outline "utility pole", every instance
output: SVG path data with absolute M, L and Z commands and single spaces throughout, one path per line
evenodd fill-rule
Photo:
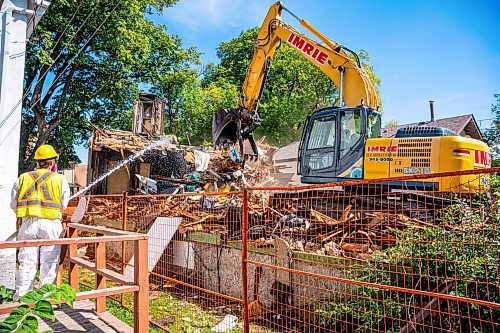
M 26 46 L 26 42 L 33 32 L 36 25 L 50 4 L 47 0 L 0 0 L 2 4 L 0 14 L 0 151 L 1 160 L 0 165 L 0 241 L 4 241 L 16 234 L 16 217 L 10 206 L 10 195 L 11 189 L 18 176 L 18 168 L 21 120 Z M 0 285 L 5 285 L 10 288 L 14 287 L 15 270 L 16 266 L 15 251 L 10 249 L 0 250 Z

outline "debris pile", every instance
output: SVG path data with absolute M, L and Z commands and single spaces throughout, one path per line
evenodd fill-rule
M 257 247 L 273 247 L 275 236 L 287 241 L 293 250 L 324 255 L 365 259 L 376 252 L 394 246 L 396 242 L 396 233 L 410 227 L 417 228 L 429 227 L 430 223 L 398 214 L 370 211 L 354 211 L 351 205 L 347 206 L 334 218 L 318 210 L 310 209 L 307 214 L 303 211 L 295 211 L 291 213 L 280 212 L 278 207 L 269 206 L 269 199 L 264 206 L 249 203 L 249 219 L 251 223 L 249 230 L 250 244 Z M 182 234 L 198 231 L 220 235 L 223 240 L 241 240 L 242 195 L 238 192 L 229 192 L 221 195 L 198 193 L 176 196 L 165 196 L 142 198 L 141 202 L 133 200 L 128 204 L 128 212 L 129 226 L 138 232 L 146 232 L 157 216 L 170 216 L 183 217 L 178 231 Z M 101 197 L 92 197 L 86 215 L 89 219 L 89 223 L 94 224 L 95 219 L 111 221 L 121 221 L 121 202 L 111 198 Z
M 276 148 L 259 143 L 260 155 L 258 159 L 247 161 L 242 168 L 242 158 L 235 147 L 227 147 L 216 151 L 179 145 L 174 137 L 167 137 L 166 144 L 153 149 L 140 158 L 139 163 L 150 163 L 147 175 L 137 173 L 138 168 L 132 167 L 128 170 L 131 183 L 136 185 L 132 192 L 147 194 L 186 194 L 179 196 L 159 196 L 150 198 L 141 205 L 128 204 L 128 214 L 130 221 L 134 220 L 135 231 L 147 231 L 157 216 L 177 216 L 183 218 L 178 231 L 182 234 L 194 231 L 202 231 L 221 235 L 226 240 L 241 240 L 242 194 L 238 191 L 245 187 L 271 186 L 278 184 L 271 175 L 273 154 Z M 292 198 L 267 191 L 249 191 L 249 237 L 253 245 L 259 247 L 273 246 L 273 238 L 278 237 L 286 240 L 294 250 L 325 255 L 362 258 L 396 244 L 396 232 L 411 226 L 422 226 L 428 223 L 400 214 L 392 214 L 383 209 L 373 210 L 375 204 L 362 202 L 373 209 L 362 209 L 354 203 L 355 208 L 348 203 L 334 207 L 326 207 L 322 199 L 326 192 L 309 194 L 310 198 Z M 122 131 L 95 129 L 92 145 L 93 150 L 112 150 L 123 158 L 152 143 L 152 139 Z M 121 202 L 103 198 L 92 201 L 88 214 L 106 220 L 120 220 Z
M 307 215 L 303 211 L 300 218 L 295 213 L 283 214 L 271 207 L 269 208 L 279 220 L 270 221 L 255 225 L 250 228 L 251 243 L 257 247 L 273 247 L 273 237 L 278 236 L 288 242 L 293 250 L 331 256 L 365 259 L 375 252 L 394 246 L 396 242 L 396 233 L 409 227 L 421 228 L 429 225 L 429 223 L 400 214 L 395 214 L 384 212 L 370 212 L 360 211 L 353 212 L 352 205 L 347 205 L 341 213 L 339 218 L 333 218 L 317 210 L 311 208 Z
M 120 152 L 123 156 L 126 153 L 134 153 L 155 141 L 153 139 L 145 136 L 135 135 L 131 132 L 127 131 L 111 129 L 104 129 L 94 126 L 93 125 L 94 131 L 91 140 L 90 145 L 94 151 L 99 151 L 108 149 Z M 163 146 L 154 147 L 154 150 L 174 150 L 177 148 L 178 144 L 176 137 L 172 135 L 163 136 L 166 142 L 170 142 Z
M 126 167 L 132 192 L 140 194 L 158 194 L 196 192 L 226 192 L 241 189 L 245 186 L 259 186 L 276 184 L 275 178 L 271 177 L 272 165 L 272 154 L 276 151 L 275 147 L 259 143 L 260 155 L 258 159 L 245 161 L 243 168 L 242 158 L 235 147 L 229 147 L 217 150 L 200 147 L 185 146 L 178 144 L 175 136 L 163 136 L 155 140 L 164 140 L 165 144 L 154 147 L 133 163 Z M 104 173 L 114 164 L 109 161 L 120 161 L 153 143 L 153 139 L 147 136 L 135 135 L 127 131 L 102 129 L 95 127 L 93 136 L 90 143 L 91 152 L 93 156 L 91 166 L 93 173 L 92 178 L 97 178 L 100 174 Z M 150 166 L 146 172 L 136 166 L 144 162 Z
M 100 197 L 91 197 L 88 204 L 87 209 L 85 213 L 85 217 L 90 220 L 97 218 L 104 220 L 111 221 L 118 221 L 122 219 L 122 202 L 118 200 L 112 198 Z M 96 223 L 89 223 L 94 225 Z

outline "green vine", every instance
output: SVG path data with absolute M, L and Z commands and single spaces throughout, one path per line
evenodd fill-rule
M 38 321 L 37 317 L 51 320 L 54 323 L 55 317 L 53 307 L 51 301 L 60 305 L 63 300 L 73 308 L 73 303 L 76 297 L 76 290 L 65 283 L 58 287 L 52 284 L 44 284 L 41 288 L 30 291 L 19 299 L 22 305 L 12 311 L 7 318 L 0 323 L 0 333 L 34 333 L 38 332 Z M 0 286 L 0 296 L 3 302 L 9 299 L 12 300 L 12 292 L 3 286 Z M 52 332 L 49 330 L 42 333 Z

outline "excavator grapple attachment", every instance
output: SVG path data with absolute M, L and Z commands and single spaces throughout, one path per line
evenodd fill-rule
M 213 143 L 216 147 L 237 142 L 240 135 L 241 125 L 241 119 L 236 109 L 222 109 L 217 111 L 214 115 L 212 123 L 212 133 Z
M 239 145 L 239 152 L 246 158 L 249 156 L 258 156 L 258 151 L 256 143 L 254 139 L 253 132 L 246 133 L 245 129 L 242 130 L 242 123 L 241 112 L 236 109 L 221 109 L 214 114 L 212 125 L 212 133 L 213 143 L 215 147 L 228 146 L 238 143 Z

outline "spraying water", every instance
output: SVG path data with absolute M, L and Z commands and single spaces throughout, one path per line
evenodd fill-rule
M 79 191 L 70 197 L 70 200 L 84 193 L 91 188 L 102 181 L 110 175 L 118 170 L 122 167 L 130 163 L 147 152 L 153 149 L 153 148 L 171 143 L 170 139 L 167 137 L 160 140 L 154 142 L 144 147 L 140 150 L 135 153 L 124 160 L 119 164 L 113 168 Z

